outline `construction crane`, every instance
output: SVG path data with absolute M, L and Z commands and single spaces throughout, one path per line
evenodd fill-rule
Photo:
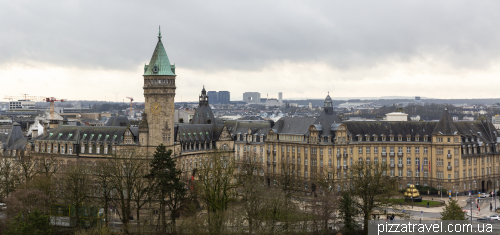
M 47 102 L 50 102 L 50 111 L 51 119 L 55 118 L 54 117 L 54 102 L 65 102 L 68 100 L 64 99 L 59 99 L 59 100 L 53 97 L 49 97 L 45 98 L 46 103 Z
M 132 116 L 133 106 L 132 108 L 133 104 L 132 101 L 133 103 L 133 98 L 131 97 L 127 97 L 125 98 L 130 99 L 130 108 L 129 113 L 132 118 Z
M 10 101 L 15 100 L 22 100 L 39 101 L 45 101 L 45 98 L 47 97 L 37 96 L 28 96 L 28 94 L 24 94 L 21 96 L 5 96 L 4 99 L 6 99 Z

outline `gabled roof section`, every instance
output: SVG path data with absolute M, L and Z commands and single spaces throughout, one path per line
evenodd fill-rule
M 5 145 L 5 149 L 10 150 L 15 150 L 23 147 L 26 142 L 27 138 L 24 135 L 21 129 L 20 124 L 16 123 L 14 123 L 12 127 L 11 133 L 9 133 L 9 135 L 6 141 Z
M 145 69 L 144 75 L 174 75 L 175 77 L 175 65 L 171 65 L 164 47 L 161 40 L 161 32 L 159 32 L 158 41 L 151 59 L 149 65 L 145 65 L 144 71 Z
M 443 135 L 453 135 L 458 134 L 458 130 L 453 121 L 447 109 L 445 109 L 437 125 L 432 133 L 434 135 L 439 133 Z

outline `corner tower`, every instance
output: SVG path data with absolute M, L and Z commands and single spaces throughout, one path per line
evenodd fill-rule
M 145 113 L 140 124 L 139 140 L 141 145 L 155 147 L 161 144 L 168 146 L 174 145 L 174 100 L 176 87 L 175 82 L 176 77 L 175 70 L 175 65 L 171 65 L 161 39 L 161 30 L 158 36 L 158 41 L 149 64 L 145 65 L 143 77 L 144 79 L 144 85 L 143 87 L 145 99 Z

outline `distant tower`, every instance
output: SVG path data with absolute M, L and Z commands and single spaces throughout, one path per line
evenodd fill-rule
M 282 105 L 283 105 L 283 99 L 282 101 L 283 95 L 283 93 L 281 92 L 279 92 L 279 104 Z
M 420 96 L 416 96 L 414 100 L 414 103 L 417 104 L 421 104 L 421 97 Z

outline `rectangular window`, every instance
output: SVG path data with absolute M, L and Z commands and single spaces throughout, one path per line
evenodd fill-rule
M 382 147 L 382 153 L 386 153 L 386 147 Z
M 83 144 L 81 147 L 81 153 L 84 153 L 85 151 L 85 147 Z
M 403 148 L 402 147 L 398 147 L 398 153 L 402 153 L 403 151 L 402 150 Z
M 65 147 L 63 146 L 61 146 L 61 154 L 64 154 L 65 152 Z
M 378 147 L 374 147 L 374 153 L 377 154 L 378 152 Z
M 411 153 L 411 147 L 407 147 L 407 153 Z
M 418 167 L 420 164 L 420 158 L 416 158 L 415 161 L 416 166 Z
M 358 147 L 358 153 L 361 154 L 363 153 L 363 148 L 362 147 Z
M 366 147 L 366 153 L 369 154 L 370 154 L 370 147 Z
M 307 166 L 308 164 L 308 159 L 306 157 L 305 160 L 304 165 Z
M 424 147 L 424 154 L 427 154 L 428 152 L 428 147 Z
M 68 154 L 72 154 L 72 146 L 68 146 Z
M 419 149 L 421 149 L 419 147 L 415 147 L 415 153 L 419 154 L 417 153 L 419 153 Z
M 411 158 L 408 157 L 407 160 L 407 165 L 411 165 Z
M 108 154 L 108 148 L 106 145 L 104 148 L 104 154 Z

